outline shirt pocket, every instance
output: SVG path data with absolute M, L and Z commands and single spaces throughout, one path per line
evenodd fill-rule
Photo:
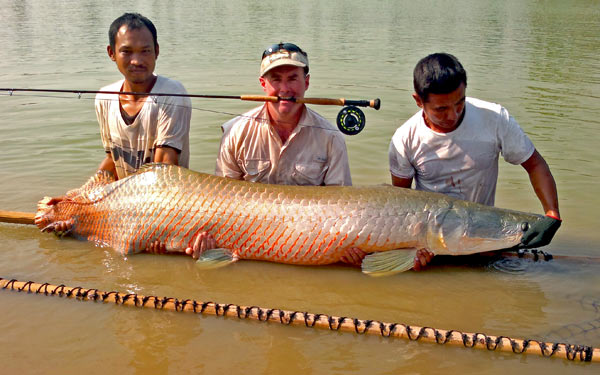
M 323 185 L 324 181 L 324 177 L 328 167 L 324 162 L 320 162 L 315 161 L 311 162 L 300 162 L 295 164 L 294 169 L 292 173 L 292 180 L 295 184 L 300 185 L 312 185 L 314 186 Z
M 270 169 L 271 165 L 270 160 L 256 159 L 249 159 L 238 163 L 243 166 L 244 170 L 244 180 L 254 182 L 261 182 L 268 173 Z

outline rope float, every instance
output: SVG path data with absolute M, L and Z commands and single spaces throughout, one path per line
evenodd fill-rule
M 31 281 L 25 282 L 0 278 L 0 287 L 4 290 L 10 290 L 48 296 L 72 298 L 79 300 L 109 303 L 161 310 L 170 310 L 178 312 L 192 312 L 196 314 L 210 315 L 252 320 L 336 331 L 353 332 L 357 334 L 367 334 L 390 338 L 398 338 L 440 344 L 450 344 L 467 348 L 485 349 L 493 351 L 511 352 L 517 354 L 535 354 L 544 357 L 555 357 L 573 361 L 600 362 L 600 349 L 589 346 L 547 342 L 525 339 L 516 339 L 504 336 L 493 336 L 482 333 L 467 333 L 455 330 L 445 330 L 429 327 L 421 327 L 395 323 L 387 323 L 378 321 L 286 310 L 265 308 L 256 306 L 244 306 L 211 302 L 202 302 L 190 299 L 180 299 L 169 297 L 146 296 L 135 294 L 126 294 L 115 291 L 106 292 L 91 288 L 71 287 L 46 283 L 41 284 Z

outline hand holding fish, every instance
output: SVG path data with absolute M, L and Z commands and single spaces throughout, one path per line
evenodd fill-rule
M 202 253 L 208 250 L 217 248 L 215 239 L 209 232 L 200 232 L 197 236 L 192 247 L 188 247 L 185 249 L 185 253 L 192 256 L 194 259 L 198 259 Z
M 363 258 L 368 254 L 360 249 L 360 248 L 353 247 L 348 249 L 347 249 L 340 259 L 341 262 L 347 264 L 359 267 L 361 266 Z
M 533 248 L 545 246 L 550 243 L 554 235 L 561 225 L 562 220 L 556 217 L 546 215 L 546 216 L 529 226 L 528 230 L 524 234 L 521 240 L 522 245 L 526 248 Z
M 425 249 L 419 249 L 416 254 L 413 269 L 414 271 L 418 271 L 423 270 L 428 263 L 430 263 L 434 256 L 435 255 L 431 252 Z

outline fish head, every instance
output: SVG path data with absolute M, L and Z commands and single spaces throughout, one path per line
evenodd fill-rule
M 471 204 L 464 207 L 453 207 L 437 216 L 433 240 L 429 239 L 438 248 L 433 250 L 439 254 L 463 255 L 510 248 L 519 244 L 523 235 L 531 225 L 540 220 L 543 216 L 481 205 Z

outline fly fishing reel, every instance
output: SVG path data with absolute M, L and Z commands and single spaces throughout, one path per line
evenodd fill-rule
M 346 106 L 339 112 L 337 118 L 336 122 L 339 130 L 343 133 L 347 135 L 356 135 L 364 129 L 366 120 L 363 111 L 357 107 L 353 106 Z

